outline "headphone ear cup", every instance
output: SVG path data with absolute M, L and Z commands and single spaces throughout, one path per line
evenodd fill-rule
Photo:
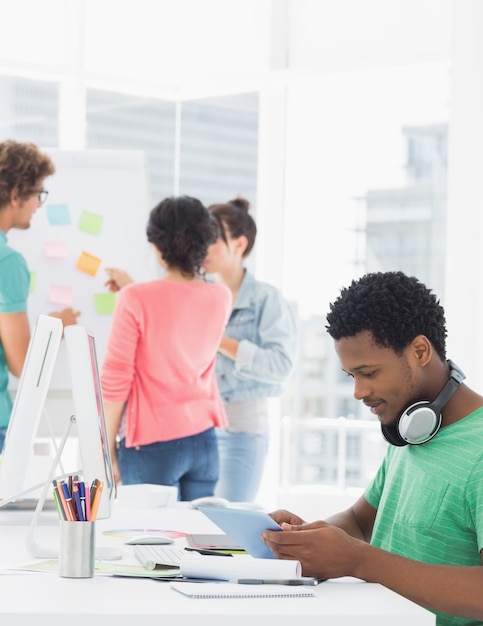
M 417 445 L 425 443 L 434 437 L 440 428 L 442 419 L 440 412 L 433 407 L 433 404 L 426 401 L 420 401 L 410 406 L 402 413 L 397 422 L 396 426 L 401 437 L 410 444 Z
M 381 428 L 383 436 L 389 444 L 400 447 L 407 445 L 408 442 L 403 439 L 400 435 L 397 426 L 386 426 L 381 424 Z
M 464 374 L 452 361 L 448 360 L 448 364 L 450 368 L 450 377 L 434 401 L 430 402 L 425 400 L 417 402 L 407 407 L 395 421 L 393 425 L 381 426 L 382 432 L 386 440 L 391 444 L 397 446 L 403 446 L 407 444 L 416 445 L 425 443 L 434 437 L 442 426 L 442 410 L 451 398 L 465 378 Z

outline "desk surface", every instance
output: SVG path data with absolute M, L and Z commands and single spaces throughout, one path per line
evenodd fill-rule
M 359 626 L 407 626 L 427 626 L 436 624 L 434 615 L 402 597 L 379 585 L 366 583 L 353 579 L 344 579 L 325 582 L 316 587 L 316 598 L 299 598 L 189 599 L 171 589 L 169 582 L 97 575 L 91 579 L 63 579 L 52 573 L 15 572 L 10 568 L 36 561 L 27 552 L 24 542 L 31 514 L 23 512 L 8 512 L 0 510 L 0 583 L 1 589 L 0 622 L 16 626 L 34 619 L 37 626 L 66 626 L 105 626 L 108 618 L 115 618 L 116 626 L 134 626 L 141 617 L 143 626 L 160 626 L 160 617 L 175 618 L 176 626 L 191 626 L 195 619 L 198 626 L 226 626 L 227 618 L 232 626 L 246 626 L 247 617 L 251 618 L 253 626 L 266 626 L 267 619 L 274 618 L 278 626 L 291 626 L 303 619 L 304 626 L 320 626 L 321 621 L 332 626 L 347 626 L 355 624 Z M 102 534 L 105 530 L 153 528 L 189 532 L 219 532 L 217 528 L 199 512 L 183 507 L 138 510 L 116 503 L 112 518 L 97 522 L 97 545 L 120 546 L 122 540 Z M 43 524 L 37 528 L 36 538 L 40 541 L 58 539 L 58 524 L 54 513 L 45 513 Z M 123 546 L 123 562 L 136 563 L 131 547 Z

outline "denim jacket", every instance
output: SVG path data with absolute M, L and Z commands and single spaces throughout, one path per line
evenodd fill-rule
M 247 270 L 224 334 L 240 342 L 238 348 L 236 362 L 221 354 L 216 355 L 216 373 L 219 390 L 224 403 L 232 403 L 253 399 L 281 395 L 283 387 L 293 370 L 297 338 L 297 329 L 293 311 L 278 289 L 268 284 L 257 281 Z

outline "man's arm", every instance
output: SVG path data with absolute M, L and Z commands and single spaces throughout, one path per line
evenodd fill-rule
M 329 578 L 352 576 L 371 582 L 379 583 L 426 608 L 470 619 L 483 620 L 483 566 L 468 567 L 427 564 L 401 557 L 370 545 L 363 537 L 368 536 L 371 506 L 366 502 L 367 507 L 359 500 L 353 508 L 332 517 L 330 523 L 319 521 L 308 524 L 288 526 L 281 519 L 285 532 L 265 531 L 261 537 L 278 558 L 300 560 L 304 575 Z
M 353 537 L 370 542 L 373 528 L 377 511 L 368 503 L 363 495 L 348 509 L 330 517 L 325 521 L 343 530 Z
M 30 339 L 30 330 L 28 317 L 25 312 L 19 312 L 17 313 L 0 313 L 0 340 L 4 350 L 8 368 L 11 374 L 17 377 L 21 375 L 27 352 Z
M 426 608 L 455 616 L 476 620 L 483 620 L 483 566 L 468 567 L 427 564 L 402 557 L 366 544 L 360 550 L 352 575 L 367 581 L 379 583 L 420 605 Z
M 376 514 L 376 510 L 368 503 L 363 495 L 348 509 L 338 513 L 327 519 L 326 522 L 338 527 L 346 532 L 353 537 L 369 542 L 371 537 Z M 298 530 L 305 527 L 305 522 L 298 516 L 286 510 L 277 510 L 269 515 L 286 530 Z

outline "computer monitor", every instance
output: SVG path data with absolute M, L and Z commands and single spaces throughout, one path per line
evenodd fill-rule
M 61 320 L 47 315 L 40 315 L 33 330 L 15 398 L 11 416 L 7 430 L 3 452 L 0 458 L 0 506 L 5 502 L 20 498 L 23 493 L 28 493 L 38 486 L 28 485 L 28 468 L 34 453 L 34 444 L 62 337 L 63 327 Z
M 104 413 L 94 336 L 81 325 L 63 327 L 61 320 L 45 315 L 40 315 L 31 338 L 6 436 L 3 454 L 0 458 L 0 508 L 13 500 L 18 501 L 50 480 L 48 473 L 38 477 L 38 484 L 28 484 L 29 465 L 33 456 L 34 444 L 51 379 L 63 332 L 66 344 L 71 380 L 75 420 L 71 419 L 71 415 L 66 415 L 66 435 L 76 435 L 75 431 L 69 432 L 74 420 L 76 425 L 81 462 L 79 470 L 84 480 L 91 483 L 96 478 L 104 483 L 97 519 L 110 517 L 112 503 L 115 497 L 115 487 Z M 52 477 L 59 478 L 56 474 L 57 467 L 51 467 Z
M 98 512 L 97 519 L 110 517 L 112 503 L 115 497 L 115 486 L 106 425 L 99 372 L 97 360 L 94 335 L 82 325 L 72 325 L 65 328 L 64 333 L 71 376 L 72 392 L 74 403 L 74 410 L 77 427 L 83 476 L 85 481 L 91 482 L 96 478 L 104 482 L 104 486 Z

